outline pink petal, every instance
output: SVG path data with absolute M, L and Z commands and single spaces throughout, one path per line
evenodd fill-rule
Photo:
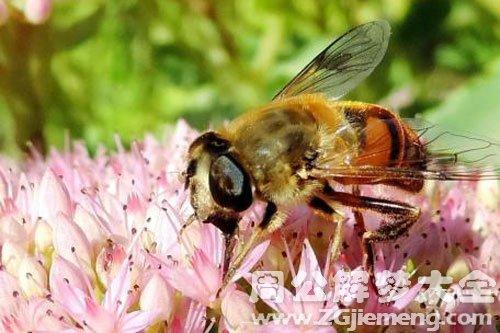
M 62 316 L 67 316 L 64 310 L 56 304 L 44 298 L 35 298 L 25 302 L 25 306 L 22 306 L 19 311 L 19 317 L 21 321 L 28 325 L 30 331 L 43 332 L 60 332 L 69 326 L 65 321 L 58 319 Z
M 21 224 L 17 222 L 11 217 L 5 217 L 0 220 L 0 244 L 2 244 L 6 241 L 8 241 L 20 244 L 27 243 L 28 239 L 27 233 L 25 229 Z
M 158 273 L 154 273 L 142 290 L 139 303 L 142 311 L 149 311 L 156 310 L 159 314 L 159 319 L 166 321 L 170 320 L 171 315 L 174 310 L 174 294 L 172 289 L 162 277 Z
M 70 261 L 80 268 L 82 264 L 90 265 L 91 261 L 91 251 L 90 246 L 82 230 L 73 222 L 63 215 L 58 215 L 55 221 L 53 228 L 54 233 L 53 240 L 55 252 L 64 258 Z
M 243 262 L 240 267 L 236 272 L 230 282 L 236 282 L 240 278 L 247 274 L 259 260 L 260 260 L 270 244 L 270 240 L 266 240 L 253 248 L 249 253 Z
M 58 177 L 49 169 L 47 169 L 41 181 L 40 186 L 38 189 L 38 215 L 46 220 L 54 229 L 54 221 L 60 213 L 70 216 L 72 212 L 72 207 L 68 192 Z
M 157 249 L 162 253 L 171 253 L 173 248 L 178 248 L 178 233 L 182 224 L 180 217 L 170 213 L 169 211 L 171 208 L 167 206 L 166 211 L 162 210 L 157 204 L 151 204 L 148 209 L 146 215 L 149 220 L 148 224 L 148 228 L 154 235 L 157 245 Z
M 173 325 L 176 329 L 172 332 L 196 332 L 200 333 L 205 331 L 206 321 L 206 307 L 200 303 L 195 301 L 185 301 L 181 309 L 183 310 L 181 318 L 174 318 Z
M 19 268 L 18 274 L 19 282 L 24 294 L 27 298 L 31 298 L 34 296 L 41 297 L 46 294 L 48 281 L 47 273 L 45 269 L 40 262 L 33 257 L 27 256 L 21 261 Z
M 255 307 L 250 301 L 250 296 L 244 292 L 234 289 L 226 294 L 222 300 L 221 309 L 224 317 L 230 327 L 232 327 L 241 329 L 239 325 L 245 326 L 247 325 L 242 324 L 246 322 L 248 323 L 252 321 L 252 316 L 255 312 Z
M 17 279 L 15 278 L 10 274 L 4 271 L 0 271 L 0 299 L 8 299 L 13 297 L 16 298 L 18 294 L 19 295 L 21 290 L 19 285 Z
M 97 257 L 95 267 L 96 272 L 100 281 L 105 287 L 109 287 L 110 284 L 120 270 L 124 261 L 126 260 L 127 254 L 124 248 L 121 244 L 113 243 L 103 248 Z
M 3 244 L 1 251 L 1 262 L 8 272 L 16 276 L 21 262 L 27 254 L 27 250 L 22 246 L 20 244 L 14 243 L 8 241 Z
M 103 307 L 107 310 L 111 312 L 115 312 L 121 315 L 129 305 L 128 302 L 129 301 L 128 292 L 131 283 L 130 278 L 129 263 L 126 259 L 123 263 L 118 273 L 113 280 L 104 297 L 103 303 Z
M 404 296 L 395 301 L 392 307 L 399 311 L 401 311 L 407 307 L 416 297 L 420 291 L 422 287 L 421 283 L 417 283 L 408 290 L 404 295 Z
M 84 322 L 92 330 L 98 332 L 111 332 L 115 326 L 115 315 L 104 310 L 93 298 L 89 297 L 86 293 L 79 289 L 74 287 L 62 280 L 56 280 L 56 287 L 58 291 L 54 298 L 58 302 L 66 309 L 73 319 L 77 321 L 81 326 Z
M 123 316 L 121 330 L 120 332 L 127 333 L 133 333 L 140 332 L 152 325 L 157 319 L 159 315 L 159 311 L 133 311 L 135 312 L 128 313 Z
M 297 272 L 297 276 L 303 276 L 302 284 L 298 285 L 301 286 L 304 282 L 309 281 L 314 282 L 316 275 L 322 276 L 321 269 L 319 265 L 315 254 L 307 238 L 304 242 L 301 258 L 300 264 Z
M 221 284 L 222 280 L 222 272 L 217 263 L 210 260 L 204 252 L 200 250 L 196 250 L 193 255 L 191 259 L 192 264 L 194 271 L 196 275 L 205 286 L 209 290 L 213 292 L 217 292 Z
M 87 310 L 87 294 L 80 289 L 72 286 L 61 279 L 56 279 L 54 286 L 54 300 L 58 301 L 64 308 L 75 316 L 81 316 L 86 314 Z
M 33 189 L 24 173 L 21 173 L 18 181 L 16 191 L 15 204 L 18 210 L 25 215 L 33 220 L 39 217 L 38 208 L 37 200 L 35 200 L 35 194 Z
M 191 259 L 191 265 L 165 265 L 165 271 L 161 272 L 172 287 L 182 292 L 183 295 L 207 305 L 214 300 L 222 282 L 222 273 L 220 269 L 211 262 L 201 250 L 196 250 Z
M 101 226 L 98 222 L 96 217 L 83 208 L 81 205 L 77 205 L 75 211 L 74 218 L 74 222 L 80 227 L 92 248 L 94 249 L 101 245 L 105 243 L 106 237 L 105 233 Z
M 90 281 L 86 273 L 69 261 L 60 256 L 56 256 L 52 264 L 50 272 L 50 288 L 54 294 L 58 292 L 58 282 L 65 282 L 87 293 L 92 289 Z

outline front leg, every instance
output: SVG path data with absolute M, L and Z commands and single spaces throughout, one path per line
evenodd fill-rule
M 231 263 L 223 282 L 223 288 L 227 285 L 241 265 L 246 256 L 257 243 L 276 230 L 283 224 L 285 215 L 279 211 L 276 205 L 272 202 L 268 202 L 265 211 L 263 218 L 259 225 L 254 228 L 250 237 L 239 250 L 234 259 Z
M 225 242 L 225 248 L 223 266 L 222 268 L 224 277 L 226 275 L 229 268 L 229 264 L 231 257 L 233 251 L 236 243 L 236 239 L 235 235 L 238 228 L 238 223 L 240 219 L 239 214 L 233 212 L 217 211 L 206 218 L 202 223 L 207 223 L 212 224 L 219 229 L 223 233 Z M 192 223 L 191 218 L 186 225 L 184 225 L 180 232 L 182 232 L 188 224 Z
M 316 211 L 325 216 L 325 218 L 332 222 L 336 223 L 335 234 L 334 232 L 333 243 L 330 252 L 330 261 L 333 262 L 337 261 L 340 255 L 341 244 L 343 237 L 343 231 L 344 217 L 338 213 L 324 200 L 318 197 L 314 197 L 309 201 L 309 206 Z

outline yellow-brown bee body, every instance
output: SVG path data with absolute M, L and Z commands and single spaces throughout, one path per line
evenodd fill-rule
M 495 146 L 490 143 L 482 147 L 458 151 L 430 150 L 419 134 L 396 114 L 381 106 L 360 102 L 336 101 L 370 74 L 382 58 L 387 48 L 390 29 L 386 21 L 375 21 L 356 27 L 332 43 L 298 74 L 268 105 L 248 112 L 218 130 L 205 133 L 193 142 L 189 150 L 186 184 L 191 193 L 191 202 L 198 220 L 216 225 L 230 238 L 234 235 L 242 213 L 257 200 L 266 204 L 264 215 L 250 238 L 232 261 L 232 270 L 238 267 L 255 242 L 281 226 L 288 210 L 298 204 L 306 204 L 316 211 L 333 218 L 338 206 L 353 209 L 357 225 L 364 228 L 361 212 L 366 211 L 383 216 L 384 222 L 379 229 L 362 233 L 362 242 L 365 252 L 365 265 L 370 272 L 373 265 L 372 243 L 393 240 L 404 234 L 419 217 L 419 209 L 405 203 L 360 195 L 359 185 L 385 184 L 411 192 L 421 191 L 425 179 L 456 180 L 498 179 L 498 169 L 489 172 L 473 166 L 468 170 L 463 168 L 463 163 L 471 163 L 461 155 Z M 332 258 L 338 256 L 342 233 L 342 219 L 335 230 Z M 335 183 L 349 186 L 350 192 L 337 191 Z M 231 247 L 226 252 L 226 267 L 231 255 Z M 469 140 L 483 145 L 485 140 Z M 431 143 L 443 135 L 439 134 Z M 431 127 L 424 129 L 423 134 Z

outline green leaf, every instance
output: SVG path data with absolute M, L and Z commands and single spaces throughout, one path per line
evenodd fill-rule
M 498 126 L 500 119 L 500 105 L 499 101 L 500 87 L 500 72 L 489 77 L 479 78 L 470 82 L 450 95 L 448 99 L 438 107 L 427 111 L 425 118 L 434 123 L 437 123 L 447 128 L 447 129 L 472 133 L 491 138 L 496 141 L 500 141 L 500 133 Z

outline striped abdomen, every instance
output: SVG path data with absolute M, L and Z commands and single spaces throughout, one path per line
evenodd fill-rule
M 359 145 L 359 153 L 352 164 L 359 167 L 389 167 L 411 169 L 417 171 L 425 169 L 425 151 L 419 139 L 418 135 L 395 114 L 388 110 L 376 105 L 353 102 L 340 102 L 343 111 L 349 123 L 358 131 Z M 373 180 L 356 178 L 343 183 L 380 183 L 397 186 L 410 191 L 419 191 L 423 185 L 423 179 L 382 179 L 378 178 Z

